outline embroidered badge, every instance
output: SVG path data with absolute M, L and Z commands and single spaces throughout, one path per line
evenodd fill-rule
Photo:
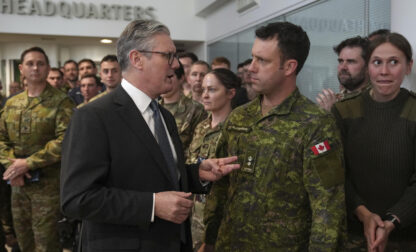
M 326 152 L 329 150 L 330 150 L 330 146 L 328 140 L 326 140 L 322 142 L 315 145 L 311 147 L 312 152 L 313 150 L 314 155 L 318 155 Z

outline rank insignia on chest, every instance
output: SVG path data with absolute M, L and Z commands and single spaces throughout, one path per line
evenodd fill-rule
M 255 168 L 256 156 L 256 150 L 248 150 L 244 158 L 244 162 L 242 166 L 242 171 L 249 173 L 254 173 Z
M 311 147 L 312 152 L 313 150 L 314 155 L 318 155 L 326 152 L 330 150 L 330 146 L 328 140 L 326 140 L 322 142 L 315 145 Z

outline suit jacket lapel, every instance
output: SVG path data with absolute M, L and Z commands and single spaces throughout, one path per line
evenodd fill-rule
M 177 129 L 175 121 L 171 120 L 167 120 L 169 112 L 165 108 L 161 107 L 160 110 L 164 119 L 175 148 L 177 159 L 177 166 L 181 175 L 181 188 L 185 190 L 188 186 L 183 183 L 187 183 L 187 176 L 186 171 L 184 165 L 185 163 L 183 150 L 182 146 L 182 142 L 180 140 Z M 175 123 L 175 125 L 172 124 Z
M 171 177 L 167 169 L 167 165 L 165 161 L 162 153 L 159 146 L 142 115 L 132 100 L 122 87 L 120 87 L 115 90 L 114 103 L 121 105 L 116 110 L 122 119 L 136 136 L 142 143 L 146 148 L 148 148 L 154 160 L 159 166 L 164 174 L 169 180 L 174 185 Z

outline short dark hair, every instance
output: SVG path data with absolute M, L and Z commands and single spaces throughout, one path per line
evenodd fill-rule
M 243 67 L 244 67 L 244 62 L 242 62 L 237 65 L 237 69 Z
M 192 66 L 195 65 L 203 65 L 207 67 L 208 71 L 212 70 L 211 69 L 210 65 L 205 61 L 201 60 L 196 60 L 198 61 L 193 62 Z
M 58 68 L 57 67 L 53 67 L 49 69 L 51 70 L 49 71 L 52 71 L 59 72 L 59 73 L 62 79 L 64 76 L 64 75 L 62 71 Z
M 225 57 L 221 57 L 223 56 L 214 58 L 211 64 L 212 65 L 226 64 L 229 68 L 231 65 L 231 64 L 229 60 Z
M 88 62 L 94 67 L 92 68 L 96 68 L 96 64 L 93 60 L 86 58 L 82 59 L 78 62 L 78 65 L 82 64 L 80 63 Z
M 71 63 L 76 65 L 77 69 L 78 67 L 78 63 L 75 61 L 71 59 L 68 60 L 64 62 L 64 66 L 68 64 L 72 64 Z
M 23 51 L 20 58 L 22 64 L 24 60 L 24 58 L 28 53 L 33 52 L 38 52 L 44 55 L 45 60 L 48 66 L 49 64 L 49 59 L 45 52 L 42 48 L 38 47 L 33 47 L 29 48 Z
M 244 66 L 249 65 L 252 63 L 252 58 L 250 58 L 248 59 L 243 62 L 242 63 L 243 68 Z
M 87 74 L 83 76 L 82 76 L 80 80 L 81 81 L 82 79 L 89 78 L 93 78 L 95 81 L 97 86 L 101 86 L 101 82 L 100 80 L 96 75 L 92 74 Z
M 296 70 L 296 74 L 298 74 L 302 68 L 308 56 L 310 47 L 310 41 L 307 34 L 301 27 L 291 23 L 287 22 L 274 22 L 262 27 L 258 28 L 255 33 L 257 38 L 262 39 L 260 40 L 276 39 L 278 47 L 282 55 L 281 61 L 283 62 L 289 59 L 293 59 L 297 61 L 298 64 Z
M 410 44 L 406 38 L 402 35 L 398 33 L 390 33 L 386 35 L 381 35 L 372 40 L 369 46 L 367 62 L 371 56 L 371 55 L 376 48 L 382 44 L 387 43 L 389 43 L 401 51 L 402 51 L 406 58 L 407 62 L 411 62 L 412 60 L 412 48 Z
M 178 57 L 179 59 L 184 58 L 190 58 L 192 62 L 193 63 L 197 61 L 198 61 L 198 57 L 193 53 L 191 52 L 180 52 L 179 54 L 178 52 Z
M 390 33 L 390 30 L 388 29 L 379 29 L 377 30 L 376 30 L 372 32 L 368 35 L 368 39 L 371 40 L 375 39 L 378 36 L 382 35 L 386 35 Z
M 109 55 L 104 56 L 100 62 L 100 66 L 103 62 L 118 62 L 117 56 L 113 54 L 109 54 Z
M 368 48 L 369 44 L 369 40 L 360 36 L 356 36 L 356 37 L 349 38 L 345 40 L 344 40 L 339 44 L 333 48 L 334 52 L 336 52 L 338 56 L 342 50 L 346 47 L 354 48 L 355 47 L 361 48 L 362 50 L 361 56 L 365 61 L 367 58 Z
M 179 64 L 179 67 L 174 71 L 177 78 L 178 79 L 182 78 L 182 75 L 183 77 L 185 73 L 184 70 L 182 63 L 179 61 L 178 60 Z
M 209 74 L 213 74 L 218 80 L 227 90 L 231 89 L 235 89 L 235 94 L 231 101 L 231 106 L 234 110 L 234 108 L 243 104 L 249 101 L 247 96 L 247 92 L 243 92 L 246 90 L 241 87 L 241 79 L 233 72 L 227 69 L 223 68 L 219 68 L 213 70 L 209 72 Z

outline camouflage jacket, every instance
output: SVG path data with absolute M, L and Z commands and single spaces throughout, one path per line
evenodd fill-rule
M 61 143 L 63 139 L 65 131 L 72 115 L 74 104 L 67 95 L 47 84 L 47 85 L 39 97 L 28 97 L 27 90 L 9 99 L 1 112 L 0 121 L 0 162 L 6 167 L 10 166 L 10 161 L 6 158 L 26 158 L 30 170 L 42 168 L 42 173 L 46 176 L 59 176 L 59 164 L 61 156 Z
M 215 158 L 216 153 L 215 152 L 220 135 L 223 123 L 218 124 L 215 128 L 211 128 L 212 117 L 210 116 L 203 121 L 198 124 L 195 130 L 192 140 L 191 145 L 190 143 L 186 164 L 194 164 L 198 162 L 198 158 L 208 159 L 209 158 Z
M 229 116 L 223 128 L 221 137 L 218 144 L 217 156 L 237 155 L 241 168 L 213 184 L 211 192 L 208 196 L 204 214 L 206 229 L 205 243 L 215 244 L 217 251 L 337 251 L 338 244 L 345 233 L 345 219 L 343 151 L 339 132 L 331 115 L 325 112 L 295 90 L 286 100 L 263 116 L 261 112 L 261 95 L 249 103 L 235 109 Z
M 199 123 L 207 117 L 207 114 L 201 104 L 181 94 L 180 100 L 177 103 L 167 104 L 164 103 L 163 99 L 160 100 L 160 104 L 166 108 L 174 117 L 177 125 L 179 135 L 184 149 L 184 153 L 188 153 L 188 148 L 192 140 L 193 135 L 196 127 Z
M 356 90 L 350 92 L 349 93 L 347 89 L 344 89 L 340 92 L 336 94 L 337 102 L 342 100 L 347 99 L 351 97 L 353 97 L 359 94 L 364 91 L 369 90 L 371 88 L 371 84 L 369 81 L 369 83 L 362 87 Z

